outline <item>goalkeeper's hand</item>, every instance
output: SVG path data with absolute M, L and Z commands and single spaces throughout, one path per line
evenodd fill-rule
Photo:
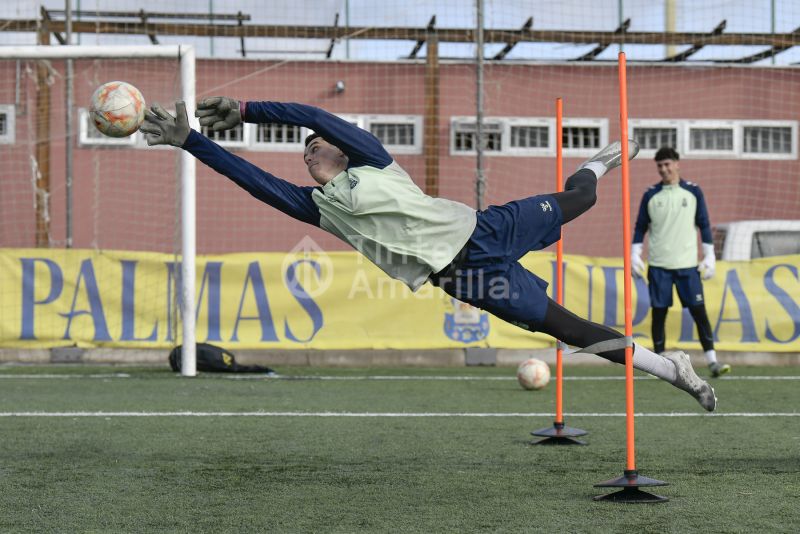
M 643 243 L 633 243 L 631 247 L 631 267 L 632 273 L 635 278 L 644 278 L 646 266 L 642 258 Z
M 145 138 L 148 145 L 171 145 L 177 147 L 182 147 L 190 132 L 190 129 L 185 104 L 182 100 L 176 103 L 176 117 L 172 116 L 158 104 L 154 104 L 150 110 L 145 110 L 145 117 L 144 121 L 140 127 L 140 131 L 145 132 Z
M 698 267 L 698 269 L 701 273 L 703 281 L 713 277 L 715 270 L 715 256 L 713 244 L 709 244 L 703 243 L 702 245 L 704 256 Z
M 213 131 L 218 131 L 227 130 L 235 127 L 241 123 L 243 119 L 240 112 L 240 105 L 239 101 L 225 97 L 211 97 L 197 102 L 197 108 L 194 116 L 199 117 L 199 122 L 201 126 L 209 127 Z

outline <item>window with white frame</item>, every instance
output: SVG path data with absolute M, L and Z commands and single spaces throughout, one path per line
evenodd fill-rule
M 743 121 L 742 128 L 742 151 L 744 157 L 785 158 L 795 159 L 797 155 L 797 122 L 759 121 Z
M 239 123 L 236 127 L 226 130 L 218 131 L 214 131 L 205 126 L 201 128 L 201 133 L 222 146 L 234 148 L 242 148 L 248 146 L 249 142 L 249 129 L 245 123 Z
M 370 124 L 370 132 L 378 138 L 384 145 L 395 145 L 406 146 L 413 145 L 415 141 L 415 136 L 414 125 L 409 123 L 385 122 L 375 123 Z
M 512 117 L 503 119 L 504 125 L 504 139 L 507 140 L 503 149 L 504 154 L 516 156 L 553 156 L 555 148 L 555 123 L 553 119 L 529 117 Z
M 599 149 L 601 144 L 600 137 L 600 127 L 573 126 L 569 126 L 562 129 L 562 146 L 566 149 Z
M 608 143 L 608 123 L 607 119 L 566 119 L 562 127 L 562 145 L 565 156 L 590 156 L 594 154 Z
M 690 146 L 692 150 L 715 151 L 733 151 L 734 147 L 733 143 L 734 133 L 733 129 L 723 128 L 693 128 L 690 132 Z
M 389 152 L 395 153 L 418 154 L 422 152 L 422 116 L 387 115 L 364 116 L 364 127 L 377 137 Z
M 135 146 L 141 135 L 138 131 L 132 135 L 118 138 L 106 136 L 97 129 L 88 110 L 84 108 L 79 108 L 78 112 L 79 122 L 79 146 L 119 146 L 117 147 Z
M 518 125 L 520 126 L 510 125 L 510 147 L 515 148 L 549 148 L 549 130 L 548 126 L 532 126 Z
M 0 144 L 13 144 L 15 141 L 15 107 L 12 105 L 0 105 Z
M 740 144 L 736 124 L 732 121 L 688 121 L 687 126 L 688 133 L 687 138 L 686 154 L 696 156 L 737 156 Z
M 662 147 L 667 147 L 677 149 L 677 128 L 671 128 L 641 127 L 637 127 L 633 129 L 633 139 L 639 144 L 640 149 L 657 150 Z
M 473 119 L 458 118 L 453 120 L 452 124 L 451 149 L 452 153 L 473 154 L 477 151 L 477 122 Z M 483 152 L 492 153 L 500 153 L 503 148 L 503 122 L 498 119 L 487 119 L 482 126 L 483 144 Z
M 302 151 L 304 148 L 304 141 L 308 131 L 303 127 L 299 126 L 275 123 L 263 123 L 254 125 L 255 131 L 252 148 L 256 150 L 287 151 Z

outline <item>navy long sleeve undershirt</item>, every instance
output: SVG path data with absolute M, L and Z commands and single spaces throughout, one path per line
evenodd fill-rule
M 316 226 L 320 226 L 320 212 L 311 197 L 315 187 L 309 186 L 298 186 L 272 175 L 240 157 L 229 152 L 193 129 L 182 147 L 211 168 L 229 178 L 256 198 L 296 219 Z
M 251 123 L 279 123 L 306 127 L 321 135 L 325 140 L 339 148 L 349 159 L 348 168 L 364 166 L 370 166 L 382 169 L 392 163 L 392 158 L 374 135 L 348 122 L 317 107 L 294 103 L 268 102 L 247 102 L 244 120 Z
M 320 187 L 299 186 L 272 175 L 238 156 L 229 152 L 193 129 L 182 147 L 212 169 L 226 176 L 261 201 L 296 219 L 316 226 L 320 226 L 320 212 L 312 198 L 312 192 Z M 304 104 L 271 102 L 247 102 L 245 121 L 253 123 L 277 123 L 301 126 L 311 129 L 342 150 L 348 157 L 348 168 L 366 166 L 384 168 L 392 163 L 391 157 L 377 138 L 370 133 L 321 109 Z

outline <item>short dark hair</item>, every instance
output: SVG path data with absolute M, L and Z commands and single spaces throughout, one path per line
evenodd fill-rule
M 679 161 L 679 155 L 677 151 L 671 147 L 661 147 L 656 153 L 654 158 L 656 162 L 666 160 L 670 160 Z
M 321 137 L 321 135 L 317 133 L 312 133 L 307 136 L 305 140 L 305 144 L 306 148 L 314 139 Z

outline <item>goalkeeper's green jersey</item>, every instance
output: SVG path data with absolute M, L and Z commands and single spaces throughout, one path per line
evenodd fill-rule
M 430 275 L 445 268 L 469 239 L 476 225 L 476 211 L 464 204 L 441 198 L 435 198 L 424 194 L 408 175 L 395 161 L 381 169 L 369 166 L 352 167 L 341 173 L 320 189 L 313 191 L 312 197 L 320 212 L 320 227 L 338 236 L 363 254 L 391 277 L 402 281 L 414 290 L 426 282 Z
M 212 168 L 231 179 L 258 199 L 296 219 L 322 228 L 347 242 L 390 276 L 405 283 L 414 291 L 428 280 L 429 276 L 442 270 L 452 261 L 469 239 L 477 223 L 476 211 L 463 203 L 426 195 L 388 153 L 374 135 L 316 107 L 299 104 L 271 102 L 247 102 L 244 119 L 248 122 L 289 124 L 309 128 L 340 149 L 348 158 L 347 168 L 323 187 L 299 186 L 279 178 L 228 152 L 195 131 L 190 133 L 183 147 Z

